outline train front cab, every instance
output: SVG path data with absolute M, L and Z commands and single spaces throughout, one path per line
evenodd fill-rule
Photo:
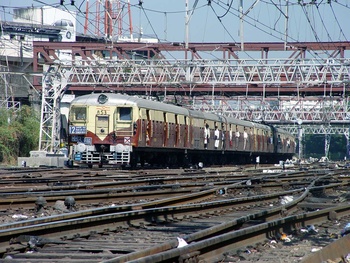
M 77 105 L 71 107 L 69 127 L 69 133 L 71 153 L 71 157 L 75 163 L 82 164 L 86 164 L 90 167 L 97 163 L 100 167 L 104 164 L 125 165 L 130 163 L 132 148 L 131 144 L 133 135 L 137 128 L 136 124 L 133 121 L 133 108 L 130 106 L 121 107 L 109 106 L 93 106 Z

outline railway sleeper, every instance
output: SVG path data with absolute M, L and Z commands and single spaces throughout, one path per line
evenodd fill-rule
M 179 257 L 178 260 L 179 263 L 199 263 L 200 261 L 199 257 L 200 253 L 199 251 L 192 251 L 194 252 L 184 254 Z

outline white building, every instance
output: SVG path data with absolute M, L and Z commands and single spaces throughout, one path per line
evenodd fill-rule
M 66 42 L 74 42 L 76 34 L 76 13 L 71 11 L 61 10 L 61 9 L 48 6 L 45 6 L 40 8 L 19 8 L 14 10 L 13 22 L 25 23 L 33 26 L 37 25 L 46 26 L 52 26 L 56 28 L 60 29 L 60 37 L 59 41 Z

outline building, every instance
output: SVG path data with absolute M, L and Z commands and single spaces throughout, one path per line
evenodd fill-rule
M 47 6 L 39 8 L 22 8 L 14 9 L 14 14 L 13 21 L 0 21 L 0 101 L 15 100 L 25 104 L 36 101 L 40 104 L 38 94 L 31 85 L 32 81 L 32 74 L 27 74 L 33 72 L 33 41 L 61 42 L 76 42 L 76 13 Z

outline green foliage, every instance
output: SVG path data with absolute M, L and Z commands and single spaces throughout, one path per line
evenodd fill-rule
M 15 112 L 8 110 L 4 109 L 0 109 L 0 162 L 8 164 L 14 164 L 18 156 L 23 156 L 21 157 L 29 156 L 30 151 L 36 149 L 38 145 L 39 139 L 39 134 L 40 122 L 32 108 L 28 106 L 24 105 L 19 111 Z
M 346 139 L 344 135 L 332 135 L 331 138 L 329 152 L 329 159 L 334 160 L 343 160 L 346 155 Z
M 304 157 L 307 158 L 309 157 L 320 158 L 325 155 L 325 135 L 306 135 L 304 138 Z M 346 155 L 346 139 L 344 135 L 339 134 L 337 135 L 331 135 L 329 149 L 329 156 L 328 156 L 330 160 L 343 160 Z

